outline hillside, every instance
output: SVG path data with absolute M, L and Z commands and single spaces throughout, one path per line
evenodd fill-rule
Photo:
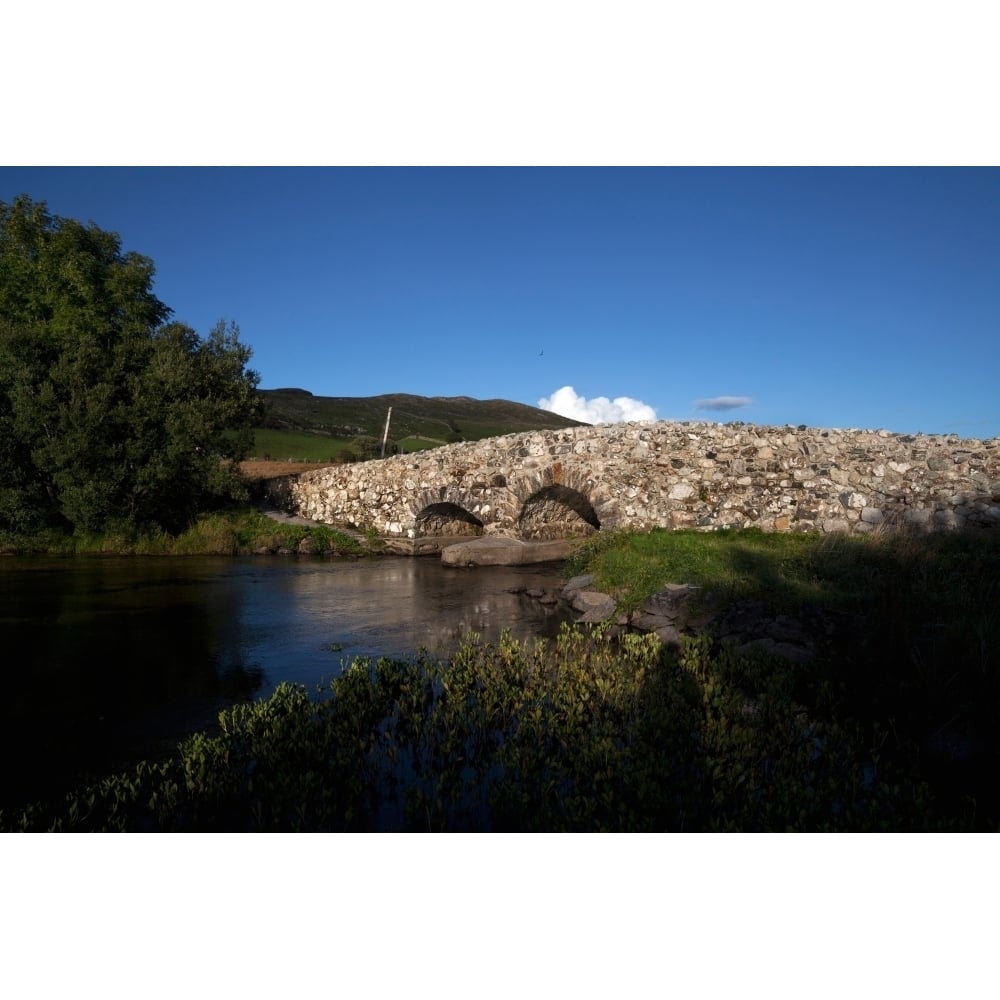
M 365 397 L 323 397 L 295 387 L 258 391 L 266 406 L 265 420 L 256 435 L 256 456 L 292 457 L 306 461 L 331 461 L 346 450 L 359 451 L 359 443 L 382 442 L 388 410 L 392 408 L 388 439 L 401 451 L 419 450 L 459 440 L 471 441 L 523 431 L 581 426 L 580 422 L 534 407 L 502 399 L 478 400 L 468 397 L 425 397 L 402 393 Z
M 465 440 L 476 440 L 520 431 L 580 426 L 579 422 L 524 404 L 498 399 L 482 401 L 467 397 L 424 397 L 402 393 L 365 397 L 317 397 L 304 389 L 258 390 L 268 408 L 264 426 L 271 429 L 306 431 L 342 438 L 349 438 L 362 435 L 382 436 L 388 409 L 392 408 L 390 436 L 394 439 L 419 436 L 444 440 L 455 433 Z

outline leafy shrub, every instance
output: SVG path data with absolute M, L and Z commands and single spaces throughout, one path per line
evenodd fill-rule
M 238 705 L 220 714 L 220 735 L 197 734 L 182 744 L 172 761 L 142 765 L 71 796 L 59 807 L 32 805 L 13 821 L 0 817 L 4 829 L 103 830 L 609 830 L 830 830 L 933 829 L 954 825 L 954 818 L 936 816 L 928 789 L 905 754 L 882 756 L 886 735 L 874 743 L 864 727 L 815 717 L 794 698 L 795 680 L 787 663 L 714 646 L 707 637 L 686 641 L 675 657 L 653 636 L 627 635 L 612 641 L 599 629 L 587 634 L 566 626 L 553 642 L 519 643 L 506 634 L 490 645 L 471 634 L 447 664 L 420 654 L 409 660 L 356 660 L 332 684 L 331 697 L 316 702 L 300 687 L 282 684 L 268 701 Z

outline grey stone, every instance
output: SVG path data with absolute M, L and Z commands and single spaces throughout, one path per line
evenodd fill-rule
M 570 604 L 573 609 L 581 613 L 580 621 L 598 622 L 606 620 L 615 615 L 617 608 L 616 601 L 609 595 L 594 591 L 577 591 L 573 594 Z
M 587 589 L 593 584 L 595 577 L 593 573 L 588 573 L 573 577 L 564 584 L 562 591 L 562 595 L 564 599 L 569 599 L 569 596 L 575 591 Z
M 841 430 L 661 421 L 647 424 L 615 424 L 516 434 L 277 478 L 266 485 L 270 505 L 323 524 L 349 525 L 400 541 L 396 551 L 418 553 L 415 543 L 449 547 L 459 534 L 538 540 L 581 539 L 598 530 L 696 527 L 705 530 L 754 522 L 774 531 L 792 529 L 791 513 L 799 509 L 794 529 L 833 531 L 836 521 L 853 531 L 878 522 L 865 509 L 882 509 L 891 494 L 893 520 L 942 531 L 959 522 L 915 513 L 924 505 L 971 509 L 976 498 L 986 499 L 988 508 L 1000 505 L 1000 438 L 986 441 L 934 435 L 904 436 L 869 430 Z M 969 515 L 967 524 L 993 525 L 993 515 Z
M 695 585 L 683 584 L 669 584 L 664 588 L 649 596 L 642 605 L 641 611 L 650 615 L 675 619 L 682 611 L 691 599 L 701 594 L 701 588 Z
M 673 625 L 664 625 L 653 630 L 663 644 L 670 648 L 674 649 L 679 648 L 681 639 L 681 634 Z
M 455 566 L 498 566 L 519 565 L 550 561 L 566 558 L 569 553 L 568 544 L 559 541 L 532 543 L 513 538 L 495 537 L 477 538 L 472 541 L 455 543 L 444 548 L 441 553 L 442 565 Z

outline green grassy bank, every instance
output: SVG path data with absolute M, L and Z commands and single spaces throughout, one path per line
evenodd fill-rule
M 244 555 L 292 552 L 324 556 L 358 555 L 378 546 L 374 540 L 365 542 L 324 525 L 299 525 L 277 521 L 256 510 L 244 509 L 202 515 L 185 531 L 175 535 L 159 529 L 112 528 L 99 534 L 50 532 L 23 536 L 0 533 L 0 555 L 31 555 L 98 556 L 105 555 L 168 556 L 201 555 Z

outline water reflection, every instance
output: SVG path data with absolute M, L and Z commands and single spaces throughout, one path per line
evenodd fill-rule
M 77 775 L 125 765 L 136 757 L 169 750 L 188 732 L 212 727 L 221 707 L 248 696 L 267 696 L 283 680 L 320 690 L 355 656 L 402 656 L 422 648 L 446 656 L 467 630 L 493 640 L 506 627 L 519 637 L 555 634 L 560 617 L 536 601 L 509 591 L 517 587 L 557 588 L 562 581 L 557 566 L 466 569 L 442 567 L 436 558 L 398 558 L 344 563 L 267 557 L 250 559 L 176 559 L 0 560 L 0 638 L 4 651 L 4 697 L 0 701 L 0 751 L 13 766 L 5 767 L 0 804 L 44 793 L 66 781 L 67 762 Z
M 558 580 L 552 572 L 443 569 L 435 560 L 395 559 L 373 564 L 359 563 L 338 567 L 334 574 L 325 566 L 284 571 L 267 571 L 257 579 L 264 587 L 247 587 L 236 632 L 245 654 L 263 667 L 270 687 L 283 680 L 309 681 L 317 678 L 313 669 L 303 678 L 305 664 L 315 665 L 326 678 L 340 670 L 342 660 L 358 656 L 397 656 L 422 648 L 445 655 L 468 630 L 492 639 L 505 625 L 520 636 L 545 634 L 554 621 L 550 612 L 533 600 L 508 592 L 516 586 L 556 587 Z M 325 662 L 317 658 L 317 651 L 339 651 L 340 657 Z

